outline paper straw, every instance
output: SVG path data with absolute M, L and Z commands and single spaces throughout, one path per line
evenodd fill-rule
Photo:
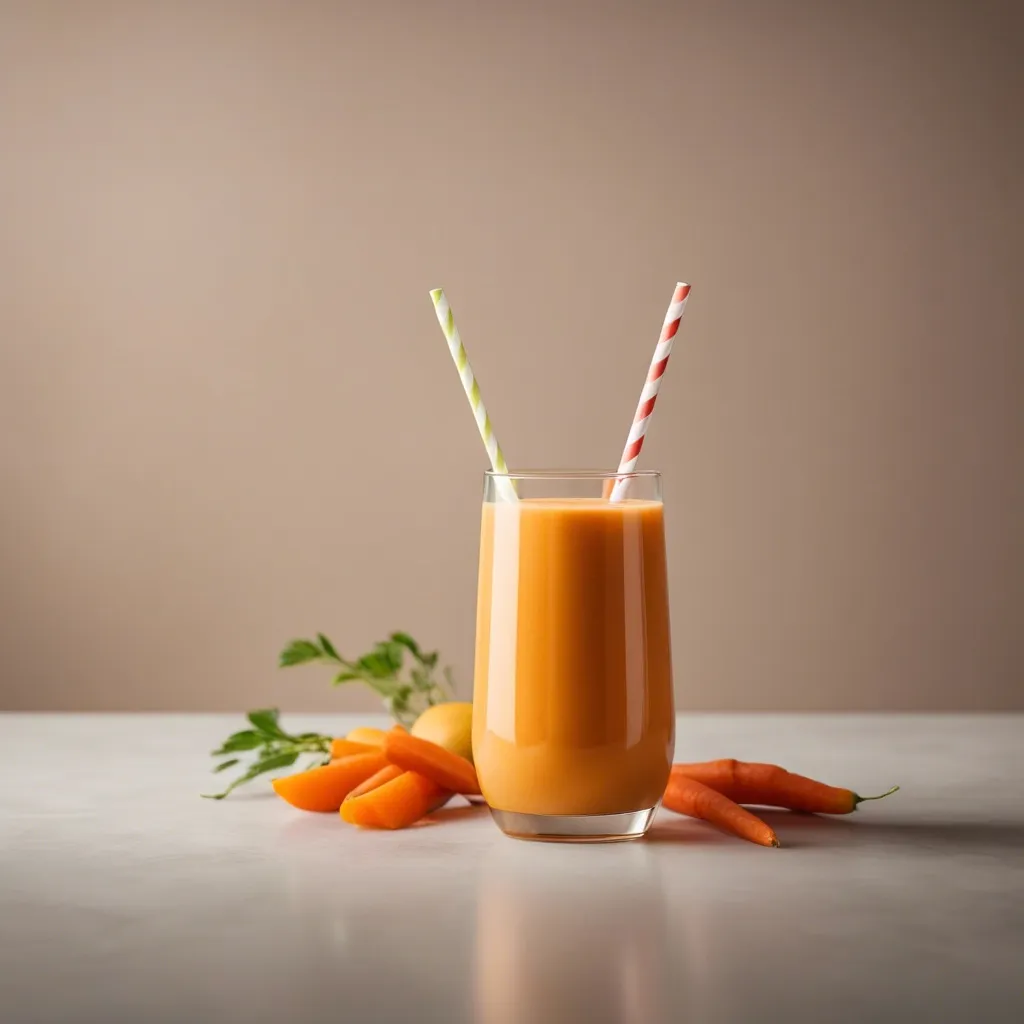
M 473 413 L 493 470 L 497 473 L 508 474 L 508 467 L 482 399 L 479 385 L 473 373 L 449 303 L 442 289 L 436 287 L 430 293 L 438 320 L 447 342 Z M 497 490 L 505 500 L 517 500 L 516 491 L 510 480 L 498 478 L 495 482 Z
M 678 330 L 691 287 L 684 283 L 678 283 L 667 311 L 661 333 L 640 398 L 636 413 L 626 441 L 617 472 L 625 475 L 634 471 L 643 443 L 672 348 L 674 338 Z M 617 480 L 612 490 L 611 501 L 623 499 L 628 481 Z

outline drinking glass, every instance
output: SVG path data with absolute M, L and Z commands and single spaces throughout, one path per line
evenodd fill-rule
M 513 837 L 555 841 L 607 841 L 638 838 L 648 829 L 667 783 L 675 741 L 667 577 L 661 479 L 657 472 L 623 473 L 592 472 L 486 473 L 482 511 L 474 687 L 473 752 L 482 792 L 499 827 Z

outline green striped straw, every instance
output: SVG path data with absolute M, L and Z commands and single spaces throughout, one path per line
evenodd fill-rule
M 446 339 L 488 455 L 492 469 L 497 473 L 508 474 L 508 467 L 482 399 L 479 385 L 472 370 L 449 303 L 442 288 L 435 288 L 430 294 L 439 323 Z M 515 489 L 510 480 L 500 478 L 496 483 L 496 489 L 507 502 L 518 499 Z

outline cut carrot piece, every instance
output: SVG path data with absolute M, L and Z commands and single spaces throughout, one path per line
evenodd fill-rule
M 391 829 L 404 828 L 416 822 L 450 794 L 428 778 L 413 771 L 405 771 L 395 778 L 360 796 L 346 800 L 341 806 L 341 816 L 347 822 L 365 827 Z
M 338 811 L 346 795 L 353 789 L 387 765 L 387 760 L 379 750 L 366 753 L 352 755 L 319 767 L 273 780 L 272 784 L 276 793 L 294 807 L 308 811 L 325 812 Z
M 381 744 L 370 744 L 358 742 L 345 738 L 336 738 L 331 741 L 330 757 L 335 760 L 356 754 L 372 752 L 381 748 Z
M 344 799 L 351 800 L 366 794 L 403 774 L 404 769 L 392 764 L 386 764 L 383 768 L 354 788 Z
M 411 735 L 402 730 L 395 729 L 385 735 L 384 754 L 390 762 L 410 771 L 419 772 L 443 788 L 457 793 L 474 795 L 480 793 L 476 772 L 472 764 L 464 758 L 434 743 Z
M 346 797 L 346 801 L 366 794 L 393 780 L 403 774 L 405 770 L 395 765 L 389 764 L 351 791 Z M 426 813 L 431 813 L 448 803 L 454 795 L 451 791 L 442 790 L 437 799 L 428 809 Z
M 900 787 L 895 787 L 878 796 L 862 797 L 850 790 L 831 786 L 788 771 L 776 765 L 744 762 L 733 759 L 722 759 L 702 763 L 673 765 L 671 772 L 700 782 L 738 803 L 780 807 L 798 811 L 833 814 L 846 814 L 852 812 L 859 803 L 888 796 Z
M 672 811 L 708 821 L 723 830 L 754 843 L 769 847 L 776 847 L 780 845 L 775 832 L 759 818 L 713 789 L 680 773 L 672 773 L 663 800 L 664 806 Z

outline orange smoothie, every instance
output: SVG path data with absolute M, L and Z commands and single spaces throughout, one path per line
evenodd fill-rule
M 675 738 L 663 508 L 660 501 L 538 498 L 509 502 L 484 502 L 482 518 L 474 691 L 473 751 L 482 791 L 491 808 L 527 814 L 552 815 L 618 814 L 651 808 L 659 802 L 668 779 Z

